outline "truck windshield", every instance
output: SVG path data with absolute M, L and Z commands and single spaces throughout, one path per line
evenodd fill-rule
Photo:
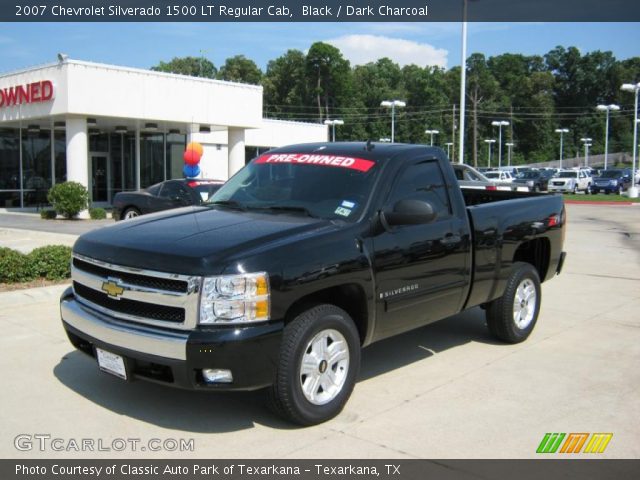
M 618 170 L 606 170 L 601 173 L 601 178 L 617 178 L 621 176 L 622 172 Z
M 276 214 L 288 213 L 307 215 L 320 218 L 337 219 L 353 222 L 357 220 L 369 197 L 379 168 L 374 162 L 368 162 L 366 171 L 341 166 L 294 163 L 259 163 L 260 158 L 250 163 L 234 176 L 203 205 L 220 205 L 243 210 L 258 210 Z
M 559 172 L 561 173 L 557 176 L 560 178 L 577 178 L 578 174 L 578 172 Z

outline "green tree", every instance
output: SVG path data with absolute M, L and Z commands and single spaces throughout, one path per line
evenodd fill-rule
M 319 121 L 330 117 L 330 108 L 339 106 L 341 101 L 347 98 L 349 89 L 351 71 L 349 63 L 336 47 L 322 42 L 316 42 L 310 48 L 306 57 L 306 78 L 317 105 Z
M 306 90 L 305 77 L 305 56 L 303 52 L 291 49 L 277 59 L 269 61 L 263 81 L 265 109 L 270 114 L 278 115 L 284 118 L 296 118 L 296 113 L 302 114 L 301 108 L 305 105 Z
M 169 73 L 172 73 L 205 78 L 215 78 L 217 71 L 213 63 L 205 58 L 203 57 L 194 57 L 189 56 L 185 57 L 176 57 L 167 62 L 160 61 L 158 65 L 151 67 L 151 70 Z
M 261 83 L 262 77 L 262 72 L 253 60 L 249 59 L 243 55 L 236 55 L 236 56 L 226 59 L 225 63 L 220 69 L 216 78 L 223 80 L 257 85 Z

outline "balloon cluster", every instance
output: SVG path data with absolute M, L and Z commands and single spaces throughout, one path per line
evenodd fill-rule
M 199 163 L 203 153 L 203 148 L 201 144 L 197 142 L 190 142 L 186 147 L 183 157 L 185 164 L 183 170 L 183 172 L 186 178 L 192 178 L 196 177 L 200 174 L 200 170 Z

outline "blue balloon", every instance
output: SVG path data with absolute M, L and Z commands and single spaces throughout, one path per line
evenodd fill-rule
M 197 165 L 185 165 L 183 169 L 183 173 L 186 178 L 192 178 L 197 177 L 200 173 L 200 167 Z

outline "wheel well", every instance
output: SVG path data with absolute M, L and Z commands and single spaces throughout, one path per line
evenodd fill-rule
M 524 262 L 529 263 L 536 268 L 541 282 L 545 280 L 550 260 L 550 241 L 546 238 L 538 238 L 523 243 L 519 246 L 514 255 L 514 262 Z
M 315 305 L 322 304 L 331 304 L 343 309 L 349 314 L 354 321 L 358 330 L 361 342 L 363 343 L 367 332 L 368 322 L 368 312 L 366 295 L 363 288 L 357 284 L 351 283 L 320 290 L 299 299 L 290 306 L 285 316 L 285 322 L 288 323 L 294 319 L 297 315 Z

